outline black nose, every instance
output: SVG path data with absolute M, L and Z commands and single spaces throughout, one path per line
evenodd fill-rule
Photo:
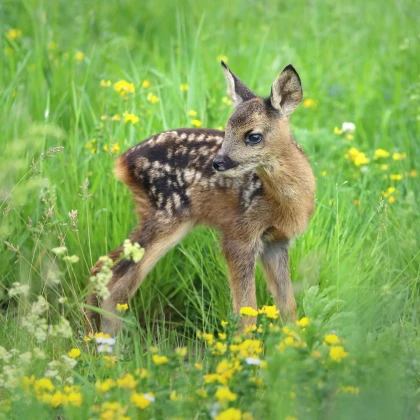
M 214 158 L 212 165 L 215 170 L 218 171 L 223 171 L 226 169 L 225 166 L 225 162 L 223 158 L 219 156 L 216 156 L 216 158 Z

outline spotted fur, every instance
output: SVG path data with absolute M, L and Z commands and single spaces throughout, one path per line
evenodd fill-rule
M 136 265 L 133 261 L 121 260 L 113 269 L 113 276 L 108 285 L 110 297 L 102 303 L 94 294 L 89 297 L 88 303 L 114 314 L 118 303 L 124 302 L 131 297 L 156 262 L 194 227 L 203 224 L 217 228 L 221 233 L 222 249 L 228 264 L 234 311 L 238 313 L 241 306 L 256 307 L 254 271 L 257 258 L 261 259 L 269 288 L 284 317 L 294 317 L 296 310 L 288 264 L 288 246 L 292 238 L 304 231 L 314 210 L 314 196 L 315 184 L 312 171 L 301 148 L 291 135 L 288 117 L 303 99 L 300 80 L 293 67 L 287 66 L 275 81 L 269 99 L 260 98 L 245 86 L 223 62 L 223 69 L 235 110 L 227 122 L 225 131 L 206 129 L 178 129 L 157 134 L 129 149 L 118 158 L 116 164 L 116 175 L 131 188 L 138 210 L 140 223 L 130 236 L 131 241 L 139 243 L 145 250 L 144 258 Z M 87 317 L 89 327 L 115 334 L 120 328 L 119 322 L 111 316 L 105 316 L 101 326 L 98 313 L 89 309 Z M 254 145 L 247 141 L 249 134 L 260 133 L 262 141 Z M 119 247 L 108 255 L 116 261 L 123 248 Z M 92 270 L 93 276 L 102 268 L 99 261 Z

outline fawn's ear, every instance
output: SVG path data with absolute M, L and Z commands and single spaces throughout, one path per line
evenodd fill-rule
M 292 65 L 287 65 L 274 82 L 272 86 L 270 100 L 272 106 L 286 116 L 291 114 L 301 102 L 303 96 L 301 82 L 298 74 Z
M 234 106 L 237 106 L 242 103 L 246 101 L 257 97 L 237 76 L 232 73 L 224 61 L 221 61 L 221 63 L 227 84 L 228 89 L 227 92 L 230 97 L 232 101 Z

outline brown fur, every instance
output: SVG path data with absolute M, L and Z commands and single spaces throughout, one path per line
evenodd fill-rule
M 257 307 L 254 275 L 256 259 L 260 257 L 270 291 L 284 318 L 295 318 L 296 305 L 291 284 L 288 260 L 288 245 L 291 239 L 304 231 L 314 210 L 315 183 L 313 173 L 303 152 L 291 135 L 288 116 L 298 105 L 302 98 L 300 80 L 294 68 L 288 65 L 275 81 L 269 99 L 258 98 L 223 64 L 228 90 L 236 107 L 227 123 L 225 132 L 203 129 L 181 129 L 158 134 L 130 149 L 117 159 L 115 172 L 118 177 L 132 189 L 141 221 L 129 238 L 145 248 L 145 255 L 138 264 L 123 260 L 113 268 L 113 276 L 108 286 L 111 295 L 104 303 L 92 294 L 87 302 L 114 314 L 118 303 L 125 302 L 132 296 L 155 263 L 196 225 L 203 224 L 215 227 L 221 231 L 223 252 L 227 260 L 234 312 L 238 314 L 242 306 Z M 121 328 L 119 322 L 111 316 L 103 319 L 102 330 L 114 334 Z M 98 313 L 86 311 L 89 328 L 101 329 Z M 250 134 L 258 133 L 264 136 L 259 144 L 249 144 L 248 139 Z M 213 169 L 216 158 L 229 167 L 219 173 Z M 120 247 L 108 254 L 115 261 L 121 252 Z M 101 268 L 98 262 L 92 270 L 93 276 Z M 244 320 L 244 325 L 252 321 Z

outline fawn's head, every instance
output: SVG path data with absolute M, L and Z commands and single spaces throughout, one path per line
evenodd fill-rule
M 235 75 L 234 75 L 222 60 L 222 65 L 228 87 L 228 93 L 235 107 L 234 111 L 227 121 L 224 140 L 221 148 L 213 163 L 213 167 L 217 172 L 221 172 L 225 175 L 231 176 L 263 166 L 270 166 L 272 161 L 278 154 L 279 148 L 286 144 L 290 144 L 290 131 L 288 117 L 302 101 L 302 89 L 300 79 L 294 67 L 289 65 L 282 71 L 272 85 L 270 98 L 265 99 L 257 96 Z

